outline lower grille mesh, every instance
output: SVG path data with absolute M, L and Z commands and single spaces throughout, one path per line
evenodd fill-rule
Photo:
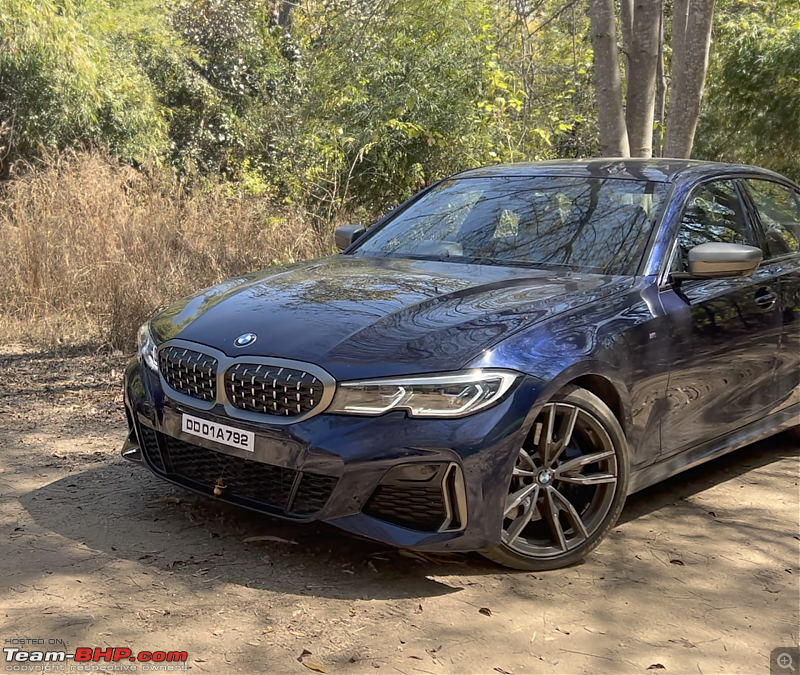
M 157 442 L 156 432 L 152 429 L 140 424 L 138 426 L 138 432 L 141 445 L 141 449 L 154 467 L 160 471 L 164 472 L 164 467 Z
M 160 471 L 164 472 L 165 468 L 158 450 L 158 439 L 162 444 L 168 475 L 179 482 L 183 479 L 212 490 L 219 480 L 225 484 L 222 497 L 234 502 L 245 501 L 247 506 L 271 513 L 308 517 L 318 513 L 327 503 L 338 481 L 336 477 L 306 472 L 299 474 L 295 470 L 233 456 L 207 449 L 155 431 L 141 424 L 137 424 L 143 450 L 152 464 Z
M 300 481 L 296 495 L 292 503 L 292 511 L 301 515 L 310 515 L 319 511 L 324 507 L 337 482 L 337 478 L 327 476 L 308 473 L 304 473 Z
M 397 525 L 420 531 L 435 532 L 442 526 L 446 518 L 446 512 L 442 490 L 437 486 L 414 486 L 378 485 L 362 511 L 366 514 Z
M 225 497 L 234 494 L 275 508 L 285 510 L 289 499 L 296 474 L 293 470 L 244 459 L 210 450 L 164 435 L 168 455 L 173 469 L 173 473 L 190 479 L 213 488 L 218 479 L 224 481 L 227 486 L 224 491 Z

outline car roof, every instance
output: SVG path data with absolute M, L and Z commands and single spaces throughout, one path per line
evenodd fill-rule
M 611 178 L 641 180 L 660 182 L 677 182 L 692 181 L 721 174 L 729 176 L 758 174 L 767 177 L 776 178 L 786 182 L 792 182 L 781 175 L 768 170 L 746 165 L 686 159 L 654 158 L 593 158 L 492 165 L 455 174 L 460 178 L 472 178 L 497 176 L 532 177 L 543 176 L 597 178 Z

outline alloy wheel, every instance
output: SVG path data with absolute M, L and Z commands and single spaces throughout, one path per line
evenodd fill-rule
M 562 557 L 582 547 L 600 531 L 616 504 L 620 479 L 620 469 L 617 449 L 602 420 L 587 408 L 565 401 L 555 401 L 545 405 L 536 420 L 525 447 L 519 450 L 504 508 L 501 541 L 506 547 L 528 559 L 533 558 L 544 561 Z

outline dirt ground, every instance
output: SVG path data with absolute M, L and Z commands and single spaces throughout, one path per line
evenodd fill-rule
M 185 650 L 193 673 L 515 673 L 701 673 L 769 673 L 769 654 L 775 647 L 799 644 L 800 449 L 785 435 L 743 449 L 632 497 L 610 538 L 581 566 L 545 573 L 509 572 L 472 555 L 422 556 L 354 540 L 322 526 L 298 527 L 245 512 L 171 486 L 118 456 L 125 430 L 121 396 L 123 355 L 75 350 L 54 355 L 8 344 L 0 349 L 0 642 L 23 638 L 62 639 L 69 647 L 129 647 L 133 650 Z

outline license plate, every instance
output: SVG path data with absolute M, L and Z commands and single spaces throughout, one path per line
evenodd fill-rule
M 185 433 L 214 441 L 232 447 L 254 452 L 254 433 L 191 416 L 186 414 L 182 414 L 182 429 Z

